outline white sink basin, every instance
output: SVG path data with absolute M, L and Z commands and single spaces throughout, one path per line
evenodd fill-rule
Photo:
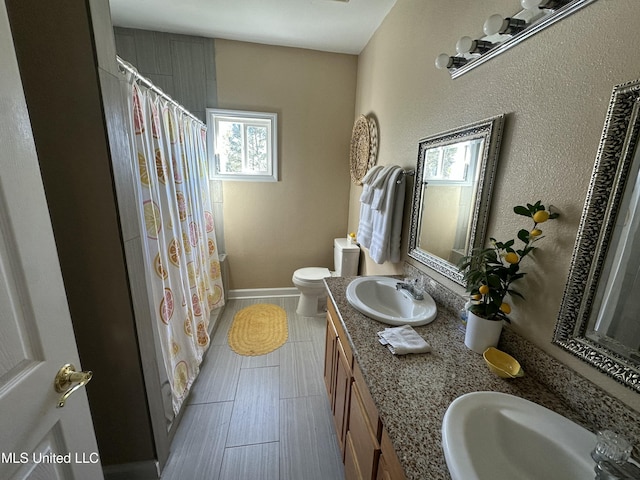
M 594 468 L 595 464 L 590 455 L 596 444 L 596 435 L 583 428 L 565 417 L 537 404 L 516 396 L 495 392 L 474 392 L 462 396 L 453 401 L 445 413 L 442 430 L 445 459 L 453 480 L 502 480 L 558 480 L 595 478 Z
M 433 321 L 437 314 L 435 302 L 426 292 L 423 300 L 415 300 L 407 290 L 397 290 L 396 286 L 401 280 L 379 276 L 370 276 L 368 277 L 360 277 L 352 281 L 347 287 L 346 296 L 350 305 L 367 316 L 386 324 L 393 325 L 405 325 L 418 326 L 427 324 Z

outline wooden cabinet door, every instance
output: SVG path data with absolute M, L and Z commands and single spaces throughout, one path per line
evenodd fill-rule
M 352 377 L 350 368 L 342 347 L 342 344 L 338 338 L 336 346 L 337 354 L 336 371 L 335 375 L 336 379 L 334 399 L 334 421 L 339 444 L 344 458 L 345 448 L 345 441 L 347 429 Z
M 381 441 L 381 450 L 382 452 L 379 460 L 377 480 L 406 480 L 403 469 L 395 452 L 394 448 L 386 431 L 383 429 Z
M 378 459 L 380 452 L 380 446 L 371 425 L 357 383 L 352 384 L 348 426 L 349 434 L 353 440 L 353 448 L 358 469 L 363 479 L 372 480 L 376 478 Z
M 334 407 L 334 403 L 335 380 L 336 382 L 335 374 L 337 358 L 337 349 L 336 347 L 338 335 L 329 314 L 327 314 L 325 346 L 324 373 L 324 381 L 330 400 L 332 411 Z
M 347 432 L 345 444 L 345 456 L 344 460 L 345 476 L 345 480 L 362 480 L 362 476 L 360 472 L 352 437 L 351 432 Z
M 376 480 L 393 480 L 391 473 L 388 466 L 387 466 L 384 453 L 382 453 L 379 459 Z

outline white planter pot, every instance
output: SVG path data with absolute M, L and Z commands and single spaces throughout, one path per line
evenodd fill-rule
M 481 354 L 488 348 L 497 346 L 502 330 L 502 320 L 489 320 L 479 317 L 468 310 L 465 338 L 465 345 L 474 352 Z

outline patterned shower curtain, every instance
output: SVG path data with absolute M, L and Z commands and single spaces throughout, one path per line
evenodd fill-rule
M 137 183 L 137 208 L 141 219 L 143 243 L 145 247 L 148 289 L 167 375 L 171 386 L 173 410 L 176 415 L 199 370 L 203 355 L 209 345 L 208 326 L 211 311 L 224 304 L 220 266 L 216 243 L 206 156 L 206 127 L 158 94 L 138 82 L 136 76 L 129 72 L 127 89 L 132 144 L 134 155 L 133 173 Z

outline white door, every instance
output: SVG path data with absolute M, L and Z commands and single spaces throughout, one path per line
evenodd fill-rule
M 54 391 L 54 378 L 61 367 L 68 363 L 80 367 L 77 351 L 41 178 L 4 0 L 0 6 L 0 361 L 0 479 L 75 479 L 90 480 L 103 478 L 90 412 L 84 387 L 80 388 L 69 397 L 64 408 L 56 408 L 62 394 Z M 47 82 L 43 77 L 43 89 Z

